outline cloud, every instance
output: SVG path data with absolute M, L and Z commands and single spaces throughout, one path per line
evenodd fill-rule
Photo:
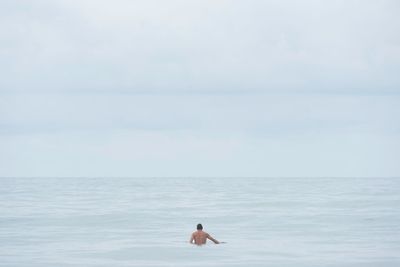
M 180 131 L 191 134 L 206 133 L 226 135 L 235 134 L 252 136 L 269 137 L 276 135 L 285 136 L 301 134 L 324 133 L 333 131 L 342 132 L 370 132 L 374 131 L 381 134 L 395 133 L 399 130 L 396 118 L 400 113 L 398 106 L 399 97 L 387 96 L 359 96 L 283 95 L 151 95 L 96 95 L 88 94 L 84 95 L 56 94 L 22 94 L 4 96 L 0 99 L 1 111 L 2 132 L 12 134 L 38 132 L 46 133 L 56 131 L 87 131 L 98 132 L 120 130 L 145 131 Z
M 398 4 L 394 1 L 338 1 L 323 4 L 317 1 L 251 1 L 246 3 L 239 1 L 113 1 L 58 1 L 23 2 L 2 2 L 3 10 L 8 10 L 13 15 L 2 15 L 2 26 L 0 30 L 3 45 L 1 70 L 6 74 L 0 85 L 1 91 L 70 91 L 104 92 L 110 90 L 126 92 L 150 91 L 157 92 L 230 92 L 241 91 L 274 92 L 278 91 L 295 92 L 382 92 L 398 93 L 399 78 L 396 74 L 400 64 L 400 39 L 397 34 L 400 22 L 397 16 Z
M 393 160 L 398 157 L 400 128 L 396 118 L 400 115 L 399 98 L 391 96 L 378 96 L 264 95 L 182 95 L 115 95 L 27 94 L 2 96 L 1 101 L 1 113 L 0 138 L 2 167 L 0 171 L 3 175 L 119 176 L 242 176 L 297 176 L 396 175 L 399 169 Z
M 378 1 L 262 1 L 208 0 L 202 1 L 54 0 L 20 1 L 0 1 L 0 148 L 0 175 L 118 176 L 172 176 L 176 175 L 235 176 L 247 175 L 258 176 L 345 176 L 398 175 L 399 140 L 400 36 L 399 2 L 390 0 Z

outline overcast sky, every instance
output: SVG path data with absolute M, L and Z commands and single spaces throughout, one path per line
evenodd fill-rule
M 400 2 L 396 0 L 297 1 L 281 0 L 270 1 L 200 0 L 196 1 L 126 0 L 2 0 L 0 7 L 0 176 L 269 176 L 400 176 Z

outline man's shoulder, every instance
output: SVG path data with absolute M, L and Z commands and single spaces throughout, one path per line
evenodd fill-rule
M 191 234 L 194 236 L 200 236 L 198 235 L 203 236 L 208 236 L 210 235 L 206 232 L 202 231 L 196 231 Z

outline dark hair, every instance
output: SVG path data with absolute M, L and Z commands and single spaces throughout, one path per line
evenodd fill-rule
M 202 230 L 203 228 L 202 224 L 198 224 L 197 226 L 197 230 Z

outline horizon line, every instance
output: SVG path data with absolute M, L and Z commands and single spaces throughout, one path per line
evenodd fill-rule
M 361 178 L 365 179 L 372 178 L 400 178 L 400 176 L 0 176 L 0 179 L 7 178 L 54 178 L 58 179 L 69 178 L 80 178 L 84 179 L 91 178 L 95 178 L 99 179 L 106 178 L 112 178 L 119 179 L 117 178 L 130 179 L 147 179 L 158 178 L 170 179 L 193 178 L 202 178 L 206 179 L 210 178 L 229 179 L 246 178 L 255 179 L 286 178 L 340 178 L 338 179 L 347 178 Z

